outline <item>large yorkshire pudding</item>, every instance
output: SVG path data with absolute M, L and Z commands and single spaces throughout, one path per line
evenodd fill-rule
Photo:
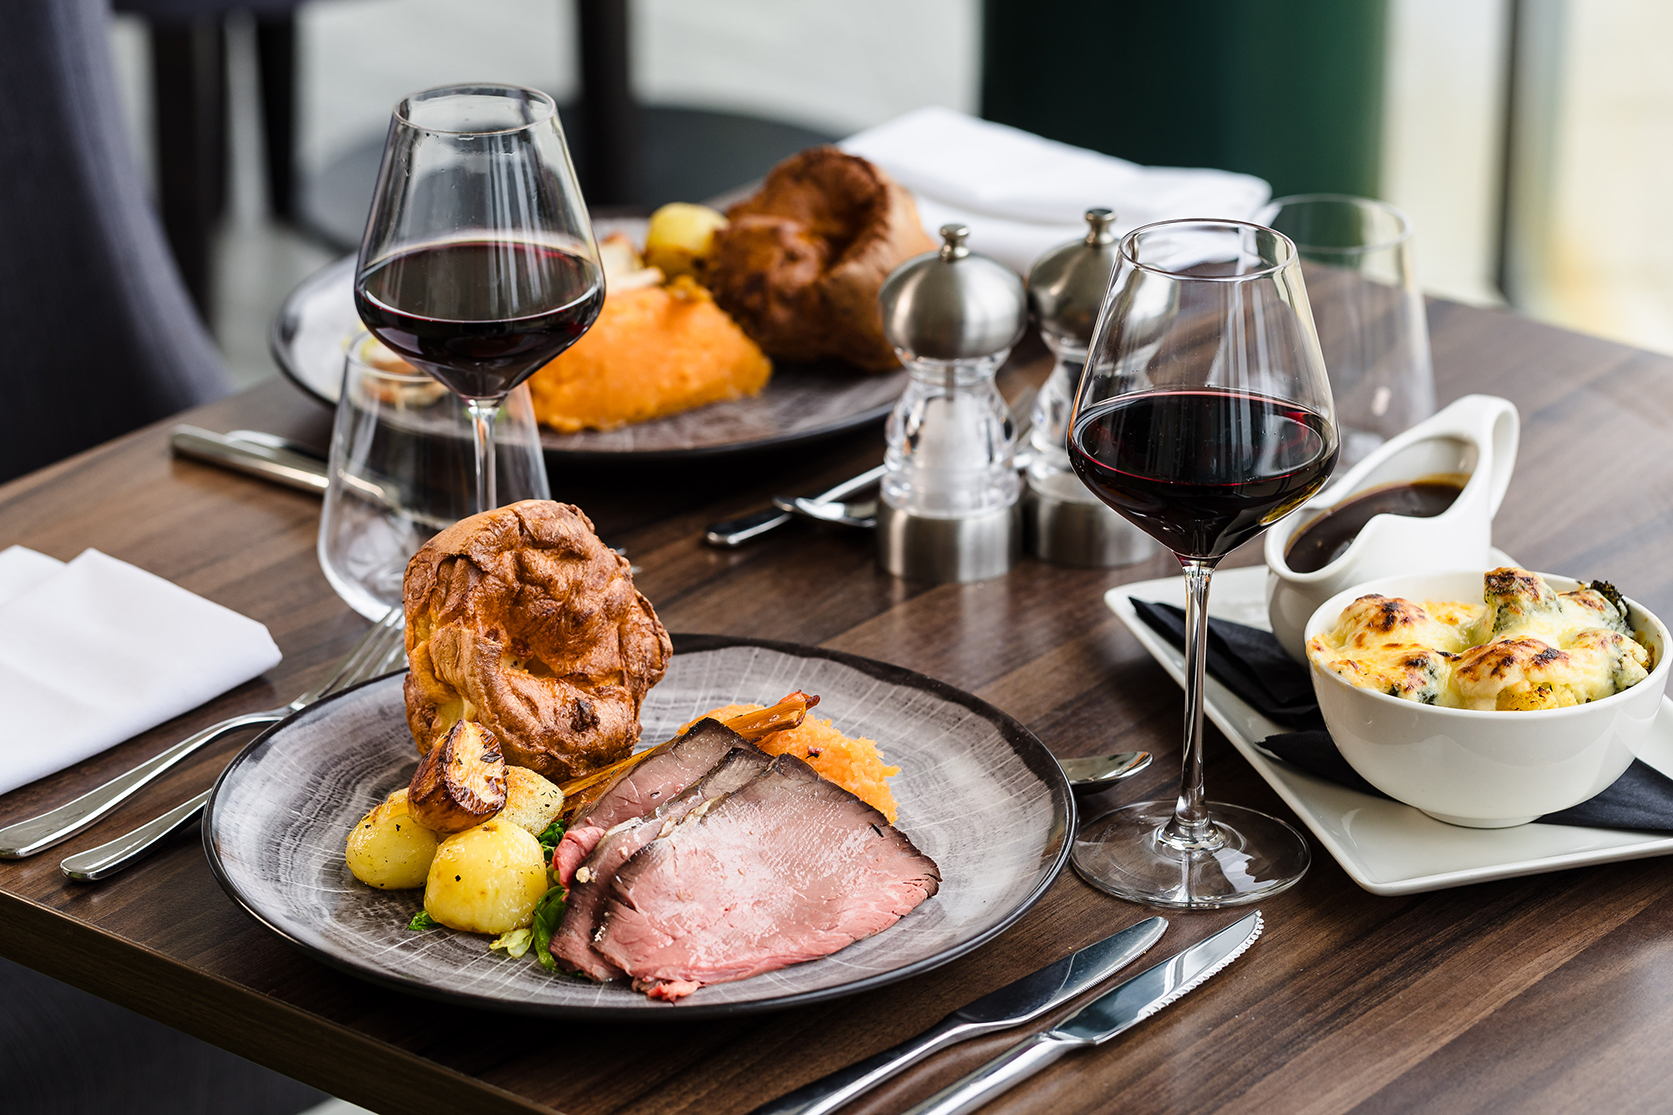
M 790 361 L 812 361 L 834 357 L 871 372 L 898 367 L 898 359 L 883 335 L 877 295 L 884 278 L 901 262 L 936 247 L 922 229 L 912 194 L 868 161 L 830 147 L 815 147 L 791 156 L 773 169 L 757 194 L 729 210 L 729 225 L 716 232 L 704 280 L 717 302 L 768 355 Z
M 530 768 L 559 783 L 627 756 L 640 736 L 639 710 L 646 691 L 664 676 L 672 644 L 648 601 L 633 587 L 628 560 L 599 541 L 588 518 L 576 506 L 530 499 L 464 519 L 433 537 L 409 562 L 405 576 L 406 645 L 410 669 L 404 688 L 409 726 L 422 754 L 461 719 L 476 721 L 498 737 L 507 763 Z

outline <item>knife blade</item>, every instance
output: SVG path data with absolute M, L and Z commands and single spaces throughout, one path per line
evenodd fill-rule
M 1258 909 L 1241 920 L 1128 980 L 1098 998 L 1050 1030 L 1033 1035 L 908 1111 L 904 1115 L 966 1115 L 1074 1049 L 1103 1044 L 1174 1002 L 1239 958 L 1261 934 L 1265 925 Z
M 1067 956 L 968 1004 L 925 1032 L 897 1046 L 827 1076 L 756 1109 L 749 1115 L 826 1115 L 943 1048 L 971 1038 L 1021 1024 L 1038 1017 L 1097 985 L 1146 951 L 1165 932 L 1167 921 L 1153 916 Z

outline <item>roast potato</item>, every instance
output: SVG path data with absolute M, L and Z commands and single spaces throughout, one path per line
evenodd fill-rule
M 506 763 L 494 733 L 471 721 L 456 721 L 443 738 L 423 756 L 409 785 L 409 810 L 420 823 L 440 834 L 458 833 L 496 816 L 507 800 Z
M 558 786 L 534 771 L 518 766 L 508 766 L 506 773 L 506 802 L 496 819 L 518 826 L 538 837 L 561 813 L 564 805 L 564 795 Z
M 535 904 L 549 888 L 543 850 L 535 837 L 520 827 L 497 818 L 444 839 L 437 849 L 428 874 L 424 900 L 425 909 L 433 919 L 453 929 L 499 935 L 530 924 Z
M 714 234 L 728 223 L 724 214 L 705 206 L 676 202 L 659 207 L 650 217 L 644 258 L 647 265 L 658 269 L 670 280 L 680 275 L 688 275 L 701 279 L 704 264 L 711 250 Z
M 402 889 L 424 887 L 439 839 L 435 833 L 421 825 L 410 815 L 406 789 L 400 789 L 371 810 L 352 830 L 347 841 L 346 861 L 351 873 L 363 883 L 385 889 Z

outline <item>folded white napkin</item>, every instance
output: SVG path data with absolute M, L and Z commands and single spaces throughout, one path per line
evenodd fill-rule
M 0 794 L 51 774 L 189 710 L 277 665 L 282 656 L 263 625 L 131 565 L 90 549 L 67 564 L 16 546 L 0 553 L 0 708 L 5 710 L 4 730 L 0 732 Z
M 1085 235 L 1084 210 L 1095 207 L 1113 209 L 1119 234 L 1157 220 L 1194 217 L 1250 219 L 1270 197 L 1270 186 L 1258 177 L 1219 170 L 1147 167 L 939 107 L 924 107 L 853 136 L 839 145 L 845 150 L 873 161 L 915 193 L 922 223 L 933 238 L 942 224 L 959 221 L 971 227 L 970 246 L 1026 274 L 1035 259 L 1053 247 Z

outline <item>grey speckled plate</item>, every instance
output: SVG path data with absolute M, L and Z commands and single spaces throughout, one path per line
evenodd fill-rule
M 618 460 L 626 456 L 649 459 L 722 455 L 821 439 L 883 419 L 905 387 L 905 371 L 873 376 L 838 365 L 779 365 L 764 392 L 753 398 L 717 403 L 675 415 L 614 430 L 562 434 L 542 427 L 542 443 L 549 457 L 577 460 Z M 307 393 L 333 408 L 340 391 L 346 343 L 362 328 L 353 303 L 354 256 L 331 263 L 303 281 L 288 296 L 270 328 L 270 348 L 281 370 Z
M 206 853 L 220 884 L 255 918 L 306 952 L 353 974 L 420 995 L 521 1013 L 609 1018 L 674 1018 L 764 1010 L 855 993 L 927 971 L 981 945 L 1008 927 L 1043 894 L 1065 863 L 1076 812 L 1067 781 L 1046 747 L 1021 724 L 968 693 L 896 666 L 812 647 L 719 637 L 675 635 L 672 667 L 641 710 L 646 742 L 661 741 L 688 719 L 733 700 L 768 704 L 797 687 L 821 697 L 818 713 L 849 734 L 873 738 L 901 772 L 891 783 L 899 805 L 898 826 L 943 872 L 942 890 L 888 930 L 824 958 L 733 983 L 705 987 L 676 1005 L 654 1003 L 624 986 L 549 975 L 528 957 L 515 960 L 487 952 L 487 937 L 444 930 L 411 933 L 403 927 L 420 906 L 420 891 L 376 891 L 353 880 L 344 862 L 345 838 L 358 817 L 409 779 L 417 760 L 404 718 L 401 674 L 376 680 L 300 711 L 254 740 L 222 773 L 203 824 Z

